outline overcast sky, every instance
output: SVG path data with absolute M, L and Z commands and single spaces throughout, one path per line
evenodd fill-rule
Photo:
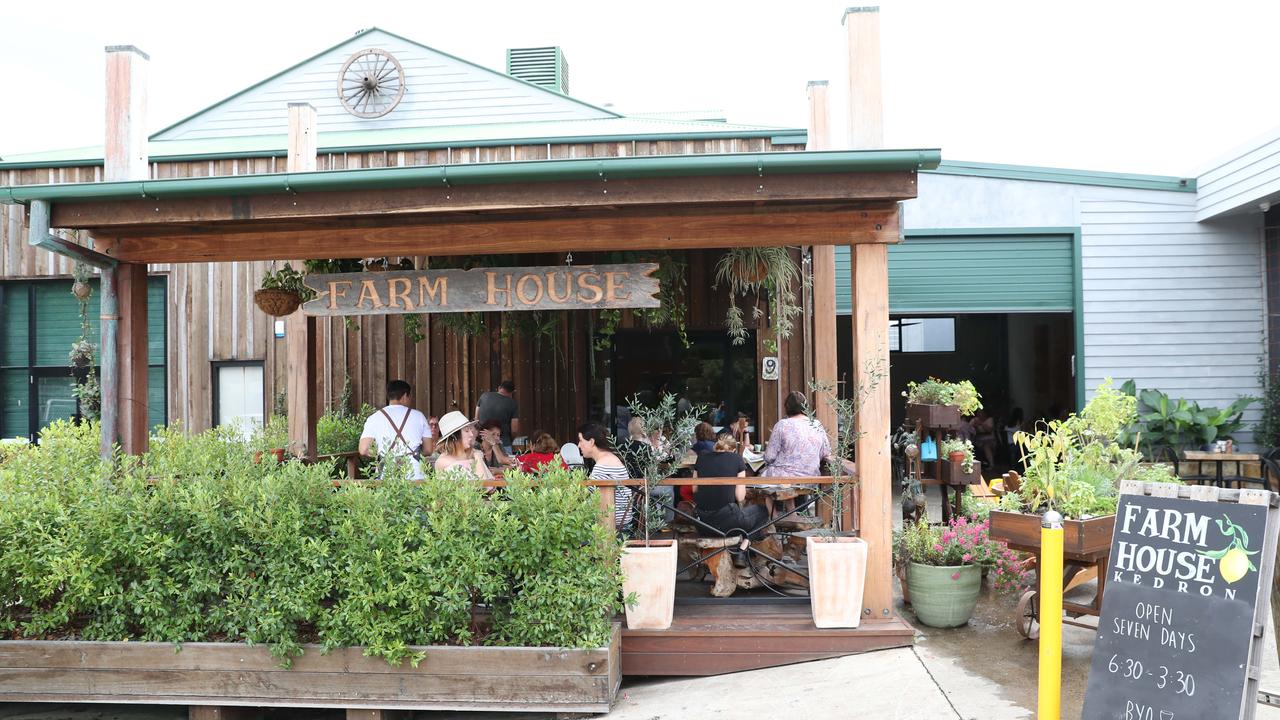
M 839 87 L 845 50 L 840 20 L 846 3 L 827 0 L 754 1 L 648 0 L 641 2 L 522 0 L 331 2 L 44 2 L 7 2 L 0 18 L 0 73 L 8 87 L 0 106 L 0 156 L 102 143 L 104 45 L 133 43 L 151 55 L 149 128 L 157 130 L 374 25 L 501 71 L 505 47 L 562 45 L 570 65 L 571 95 L 626 111 L 721 109 L 734 122 L 805 127 L 807 80 L 827 79 Z M 942 147 L 943 158 L 1187 176 L 1280 123 L 1280 94 L 1274 86 L 1280 2 L 1223 0 L 1207 3 L 1131 0 L 1089 1 L 883 0 L 881 10 L 887 147 Z

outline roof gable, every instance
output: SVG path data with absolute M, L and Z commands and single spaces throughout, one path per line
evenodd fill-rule
M 577 120 L 618 117 L 617 114 L 470 62 L 373 27 L 263 81 L 152 135 L 153 140 L 188 140 L 278 133 L 287 128 L 287 105 L 292 102 L 308 102 L 316 107 L 320 132 L 331 132 L 556 120 Z M 348 57 L 360 50 L 377 47 L 393 54 L 405 69 L 405 94 L 395 109 L 380 118 L 358 118 L 344 110 L 337 94 L 337 76 Z

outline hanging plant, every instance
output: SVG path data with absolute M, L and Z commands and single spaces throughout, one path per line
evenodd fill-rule
M 610 263 L 656 263 L 658 268 L 653 277 L 659 281 L 658 299 L 661 305 L 655 308 L 632 308 L 633 316 L 642 321 L 647 329 L 669 328 L 674 330 L 685 348 L 692 346 L 687 333 L 687 310 L 686 295 L 688 272 L 686 262 L 672 255 L 640 252 L 615 252 L 608 255 L 606 261 Z M 598 313 L 594 345 L 597 350 L 606 350 L 612 346 L 613 339 L 622 317 L 622 311 L 615 309 L 605 309 Z
M 268 272 L 264 275 L 260 289 L 254 292 L 254 303 L 266 314 L 278 317 L 287 316 L 296 311 L 301 303 L 310 299 L 314 293 L 303 284 L 303 275 L 294 270 L 288 262 L 276 272 Z
M 790 336 L 794 326 L 794 320 L 802 311 L 796 292 L 808 283 L 786 247 L 749 247 L 731 249 L 717 262 L 715 288 L 726 287 L 730 303 L 726 314 L 725 325 L 734 345 L 744 344 L 749 336 L 746 328 L 744 311 L 738 304 L 739 299 L 750 295 L 755 297 L 750 313 L 756 321 L 765 318 L 767 306 L 777 339 L 784 339 Z
M 99 419 L 101 409 L 101 389 L 93 366 L 95 347 L 89 340 L 90 330 L 88 315 L 88 301 L 92 293 L 92 289 L 88 282 L 92 275 L 91 267 L 78 262 L 73 269 L 74 282 L 71 293 L 78 299 L 81 330 L 81 335 L 72 345 L 67 358 L 77 381 L 71 390 L 79 405 L 81 417 L 91 420 Z
M 416 344 L 425 340 L 426 336 L 423 327 L 421 316 L 414 314 L 404 315 L 403 325 L 405 337 L 411 342 Z

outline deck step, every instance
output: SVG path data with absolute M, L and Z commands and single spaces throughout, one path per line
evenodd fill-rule
M 630 630 L 623 627 L 622 650 L 622 674 L 632 676 L 707 676 L 831 658 L 884 649 L 909 646 L 913 643 L 914 629 L 900 618 L 864 621 L 859 628 L 822 630 L 813 626 L 808 604 L 788 603 L 745 605 L 727 602 L 722 604 L 678 605 L 672 627 L 666 630 Z

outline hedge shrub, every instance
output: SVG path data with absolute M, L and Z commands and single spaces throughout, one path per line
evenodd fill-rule
M 417 659 L 410 645 L 468 644 L 594 647 L 608 642 L 611 615 L 620 609 L 619 542 L 599 523 L 596 500 L 577 475 L 559 469 L 534 479 L 514 474 L 509 490 L 495 497 L 456 476 L 430 476 L 421 484 L 399 480 L 334 488 L 325 466 L 254 461 L 248 448 L 233 432 L 160 432 L 147 456 L 104 463 L 98 458 L 96 424 L 55 423 L 42 433 L 40 446 L 5 457 L 0 473 L 0 638 L 245 642 L 267 644 L 286 665 L 310 641 L 328 648 L 358 646 L 393 663 Z

